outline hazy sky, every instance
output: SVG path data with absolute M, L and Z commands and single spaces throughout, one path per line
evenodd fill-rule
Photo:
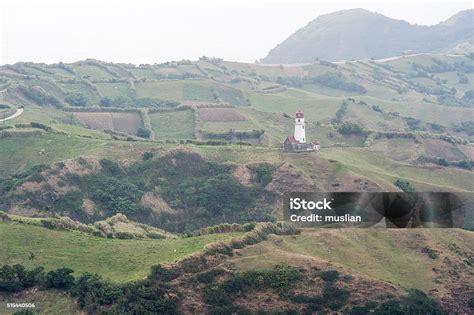
M 272 0 L 232 0 L 208 1 L 177 0 L 173 1 L 73 0 L 14 1 L 0 0 L 0 64 L 30 61 L 52 63 L 61 61 L 69 62 L 91 58 L 112 62 L 149 63 L 186 59 L 194 60 L 203 55 L 237 61 L 252 62 L 265 56 L 268 51 L 298 29 L 320 15 L 343 9 L 362 8 L 380 13 L 393 18 L 403 19 L 411 23 L 430 25 L 436 24 L 461 10 L 472 8 L 472 2 L 448 2 L 399 0 L 395 1 L 344 1 Z

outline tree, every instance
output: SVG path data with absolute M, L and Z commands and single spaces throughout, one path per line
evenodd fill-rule
M 143 156 L 143 160 L 149 160 L 153 158 L 153 153 L 151 152 L 144 152 Z
M 87 102 L 87 98 L 82 94 L 78 93 L 70 93 L 66 95 L 65 100 L 68 103 L 73 106 L 79 106 L 81 107 L 86 106 Z
M 146 128 L 141 127 L 139 128 L 138 128 L 137 132 L 137 136 L 143 138 L 149 138 L 151 134 L 150 130 Z
M 407 192 L 414 192 L 414 189 L 410 182 L 398 179 L 394 184 L 396 186 L 402 190 L 402 191 Z
M 69 268 L 60 268 L 58 269 L 47 273 L 45 278 L 47 286 L 51 288 L 59 288 L 68 289 L 73 286 L 75 278 L 71 275 L 73 272 L 73 270 Z

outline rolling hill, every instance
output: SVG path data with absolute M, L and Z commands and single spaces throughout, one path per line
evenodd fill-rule
M 86 273 L 97 273 L 120 288 L 121 283 L 134 286 L 132 280 L 142 288 L 167 285 L 168 299 L 175 300 L 177 311 L 185 313 L 209 313 L 219 311 L 243 310 L 288 311 L 302 312 L 306 310 L 356 312 L 396 307 L 408 308 L 417 306 L 426 311 L 430 307 L 442 308 L 451 312 L 469 312 L 468 300 L 472 293 L 472 232 L 456 229 L 387 230 L 379 229 L 307 229 L 297 232 L 282 232 L 268 224 L 256 227 L 248 233 L 229 232 L 166 240 L 116 240 L 99 237 L 72 230 L 52 230 L 38 225 L 27 218 L 16 217 L 14 221 L 0 223 L 0 230 L 7 242 L 0 245 L 0 264 L 20 263 L 30 268 L 43 265 L 47 271 L 60 267 L 72 267 L 77 278 Z M 24 299 L 38 304 L 37 311 L 41 314 L 79 313 L 83 311 L 67 291 L 39 287 L 13 294 L 0 293 L 0 301 L 16 302 Z M 102 304 L 100 296 L 91 295 L 85 303 L 85 311 L 94 313 L 106 311 L 119 301 Z M 165 268 L 143 280 L 151 266 L 160 263 Z M 134 304 L 150 310 L 149 295 L 143 304 Z M 143 303 L 139 294 L 132 297 L 133 303 Z M 98 288 L 107 289 L 97 282 Z M 218 295 L 224 289 L 225 296 Z M 207 254 L 202 252 L 205 245 Z
M 472 52 L 474 28 L 473 19 L 474 10 L 462 11 L 443 22 L 433 26 L 413 25 L 401 20 L 392 19 L 380 14 L 361 9 L 350 9 L 336 12 L 320 16 L 297 31 L 274 48 L 260 62 L 273 64 L 311 63 L 318 59 L 331 61 L 374 58 L 379 59 L 401 55 L 405 51 L 409 50 L 414 53 L 443 52 L 452 51 L 460 53 Z M 460 49 L 464 46 L 466 51 Z
M 434 308 L 454 306 L 458 312 L 466 312 L 472 289 L 472 232 L 458 229 L 401 231 L 308 229 L 283 235 L 279 224 L 262 223 L 244 237 L 243 226 L 254 227 L 251 221 L 264 222 L 282 219 L 280 196 L 289 191 L 397 191 L 404 190 L 473 192 L 474 93 L 472 89 L 474 61 L 473 55 L 417 54 L 383 60 L 364 60 L 335 63 L 323 61 L 302 65 L 271 65 L 236 63 L 208 57 L 150 65 L 113 64 L 90 59 L 68 64 L 19 63 L 0 67 L 1 116 L 23 108 L 21 115 L 0 124 L 0 210 L 16 216 L 14 221 L 0 222 L 0 264 L 23 264 L 29 270 L 42 265 L 47 271 L 70 266 L 81 285 L 94 281 L 79 298 L 59 289 L 46 288 L 43 282 L 14 294 L 0 294 L 0 301 L 37 301 L 43 314 L 119 312 L 125 308 L 143 311 L 142 307 L 162 307 L 187 313 L 228 313 L 260 308 L 264 311 L 346 311 L 358 314 L 387 309 L 416 313 L 412 305 Z M 301 108 L 305 113 L 308 139 L 320 140 L 322 147 L 318 153 L 293 154 L 281 152 L 281 144 L 293 131 L 294 113 Z M 239 232 L 226 230 L 232 222 L 242 224 Z M 119 213 L 126 214 L 129 219 L 110 224 Z M 85 273 L 97 273 L 101 279 L 82 278 Z M 164 267 L 149 274 L 149 267 L 161 263 Z M 205 245 L 210 255 L 203 258 L 199 253 Z M 223 233 L 212 234 L 200 233 L 199 228 Z M 61 231 L 51 222 L 63 222 Z

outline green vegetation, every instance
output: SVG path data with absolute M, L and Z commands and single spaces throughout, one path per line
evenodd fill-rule
M 149 138 L 151 134 L 151 131 L 149 129 L 141 127 L 140 126 L 137 130 L 137 136 L 143 138 Z
M 74 270 L 76 276 L 88 272 L 97 273 L 109 280 L 119 282 L 142 279 L 147 273 L 150 267 L 155 264 L 172 262 L 203 249 L 206 244 L 218 241 L 228 241 L 233 237 L 240 236 L 243 232 L 238 232 L 219 234 L 212 234 L 195 237 L 172 239 L 148 240 L 125 240 L 96 237 L 77 231 L 58 231 L 28 224 L 10 224 L 0 222 L 0 237 L 3 241 L 0 245 L 0 265 L 7 264 L 21 264 L 29 268 L 35 268 L 39 266 L 44 266 L 45 270 L 49 271 L 64 267 L 68 267 Z M 34 258 L 30 259 L 32 253 Z
M 83 94 L 75 93 L 70 93 L 65 96 L 65 102 L 73 106 L 78 106 L 82 107 L 87 105 L 88 100 Z
M 202 227 L 227 222 L 241 222 L 274 220 L 269 213 L 269 209 L 256 208 L 257 201 L 263 194 L 262 187 L 271 180 L 272 165 L 261 165 L 256 167 L 258 186 L 243 186 L 232 174 L 232 169 L 229 165 L 205 160 L 195 153 L 178 151 L 156 159 L 139 160 L 128 166 L 123 166 L 109 159 L 100 159 L 101 170 L 84 175 L 66 173 L 62 178 L 63 186 L 68 185 L 76 188 L 65 193 L 53 193 L 54 189 L 50 186 L 45 188 L 48 192 L 38 191 L 9 194 L 16 186 L 27 181 L 43 182 L 45 178 L 39 174 L 39 170 L 31 170 L 25 174 L 0 182 L 4 188 L 6 202 L 13 203 L 25 200 L 25 205 L 46 213 L 66 214 L 74 219 L 84 222 L 93 222 L 113 215 L 119 212 L 134 220 L 150 223 L 171 231 L 189 231 Z M 182 216 L 178 216 L 168 213 L 163 213 L 158 216 L 153 215 L 151 208 L 141 202 L 145 193 L 152 191 L 158 184 L 160 188 L 160 195 L 172 208 L 185 210 Z M 85 199 L 91 199 L 95 205 L 93 213 L 87 213 L 82 206 Z M 61 170 L 65 165 L 58 164 L 47 172 L 51 175 Z M 134 236 L 120 233 L 116 237 L 131 238 Z M 86 160 L 80 160 L 86 169 L 91 167 Z
M 218 313 L 229 313 L 236 310 L 233 301 L 236 297 L 245 295 L 245 293 L 253 289 L 270 289 L 283 296 L 289 293 L 288 291 L 295 282 L 301 279 L 302 275 L 298 269 L 290 266 L 278 265 L 271 270 L 263 270 L 249 271 L 239 274 L 232 275 L 231 277 L 223 282 L 216 285 L 212 284 L 208 285 L 203 291 L 203 300 L 212 307 L 211 312 Z
M 155 138 L 160 140 L 173 139 L 179 140 L 182 139 L 194 139 L 194 111 L 190 110 L 181 110 L 179 111 L 163 111 L 155 113 L 149 114 L 150 118 L 152 127 L 155 134 Z
M 366 134 L 366 132 L 363 128 L 356 124 L 355 123 L 345 122 L 338 128 L 339 133 L 343 134 L 344 135 L 353 135 L 362 136 Z
M 396 186 L 402 190 L 402 191 L 407 192 L 413 192 L 415 191 L 410 182 L 398 179 L 397 179 L 394 184 Z

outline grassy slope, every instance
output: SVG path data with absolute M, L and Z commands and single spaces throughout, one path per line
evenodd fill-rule
M 395 189 L 393 182 L 399 178 L 404 178 L 412 182 L 419 191 L 446 190 L 457 190 L 474 191 L 472 172 L 459 169 L 439 167 L 431 168 L 416 167 L 408 164 L 394 161 L 361 148 L 323 148 L 318 154 L 298 155 L 281 155 L 279 149 L 275 147 L 257 146 L 248 147 L 235 145 L 219 146 L 198 146 L 188 145 L 191 149 L 195 150 L 208 158 L 224 162 L 228 161 L 239 163 L 269 162 L 279 164 L 286 162 L 294 164 L 308 174 L 315 172 L 307 166 L 308 159 L 314 159 L 335 160 L 351 171 L 362 176 L 366 177 L 389 190 Z M 12 138 L 0 139 L 0 175 L 4 176 L 13 172 L 26 169 L 37 164 L 48 164 L 54 161 L 82 156 L 94 155 L 100 158 L 105 157 L 122 160 L 139 159 L 145 150 L 164 151 L 177 145 L 165 145 L 149 142 L 132 142 L 104 140 L 53 134 L 49 133 L 40 137 Z
M 297 236 L 273 236 L 266 241 L 240 251 L 241 255 L 235 257 L 234 262 L 239 270 L 246 270 L 266 267 L 283 262 L 295 265 L 306 263 L 311 260 L 327 262 L 343 267 L 347 272 L 361 274 L 407 288 L 416 288 L 426 291 L 433 289 L 443 290 L 443 284 L 434 281 L 437 276 L 431 268 L 440 268 L 444 257 L 456 259 L 458 254 L 452 250 L 454 244 L 465 251 L 473 253 L 474 233 L 468 231 L 456 229 L 418 229 L 414 230 L 368 229 L 309 229 Z M 429 258 L 427 254 L 422 252 L 423 246 L 439 251 L 439 256 L 436 260 Z M 462 281 L 472 281 L 466 278 Z
M 150 118 L 153 130 L 155 134 L 155 139 L 159 140 L 174 139 L 194 139 L 194 112 L 191 110 L 183 110 L 181 111 L 165 112 L 161 112 L 150 114 Z
M 66 266 L 74 270 L 77 275 L 86 272 L 97 273 L 112 281 L 127 281 L 141 279 L 147 275 L 151 266 L 161 263 L 173 262 L 194 252 L 202 250 L 205 245 L 212 242 L 229 240 L 233 236 L 241 235 L 241 233 L 217 234 L 188 238 L 157 240 L 120 240 L 95 237 L 78 232 L 50 230 L 42 227 L 23 224 L 14 224 L 0 223 L 0 265 L 20 263 L 28 267 L 43 266 L 48 270 Z M 35 259 L 29 260 L 29 253 L 34 253 Z
M 472 172 L 459 169 L 441 167 L 425 168 L 393 161 L 360 148 L 328 148 L 320 151 L 320 156 L 329 159 L 333 159 L 338 161 L 357 173 L 363 174 L 372 179 L 377 179 L 381 181 L 388 181 L 392 183 L 398 178 L 404 178 L 414 183 L 415 187 L 421 191 L 425 190 L 429 191 L 446 189 L 450 190 L 473 191 L 474 187 L 473 175 Z

